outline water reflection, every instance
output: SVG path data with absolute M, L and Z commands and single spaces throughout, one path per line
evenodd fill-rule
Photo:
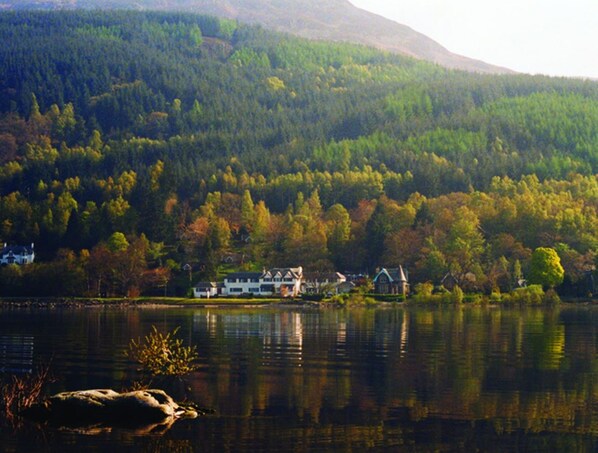
M 0 335 L 0 373 L 31 373 L 33 365 L 33 353 L 34 337 L 26 335 Z
M 185 341 L 199 346 L 200 369 L 188 378 L 192 397 L 202 406 L 214 408 L 218 415 L 195 422 L 177 423 L 168 434 L 168 439 L 153 440 L 150 448 L 149 439 L 130 441 L 140 451 L 247 451 L 251 450 L 280 451 L 281 444 L 295 451 L 340 449 L 351 450 L 407 448 L 449 450 L 475 449 L 494 451 L 549 448 L 554 451 L 593 451 L 598 444 L 598 310 L 590 308 L 568 309 L 506 309 L 468 307 L 427 309 L 410 308 L 331 310 L 214 309 L 122 310 L 77 310 L 34 312 L 0 311 L 0 324 L 3 334 L 35 337 L 34 362 L 43 361 L 53 355 L 62 391 L 88 387 L 119 387 L 135 377 L 135 368 L 121 355 L 130 338 L 145 335 L 153 324 L 165 331 L 178 326 Z M 115 432 L 95 440 L 102 447 L 114 444 Z

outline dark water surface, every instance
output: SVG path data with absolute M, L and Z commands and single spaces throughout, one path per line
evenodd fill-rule
M 0 372 L 25 372 L 49 361 L 56 380 L 47 391 L 128 387 L 139 375 L 123 353 L 130 339 L 148 334 L 152 325 L 164 332 L 180 326 L 179 336 L 188 344 L 198 345 L 200 368 L 188 378 L 187 394 L 201 406 L 213 408 L 216 414 L 147 431 L 117 428 L 75 429 L 41 427 L 29 422 L 16 427 L 0 421 L 0 452 L 161 452 L 448 451 L 535 451 L 598 452 L 598 309 L 589 307 L 550 309 L 444 308 L 428 309 L 399 307 L 386 309 L 309 310 L 259 308 L 255 309 L 121 308 L 50 309 L 0 308 Z

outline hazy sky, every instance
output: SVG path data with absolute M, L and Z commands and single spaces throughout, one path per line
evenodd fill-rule
M 581 76 L 598 78 L 598 0 L 349 0 L 356 6 L 379 14 L 409 26 L 435 40 L 452 52 L 522 72 L 569 76 Z

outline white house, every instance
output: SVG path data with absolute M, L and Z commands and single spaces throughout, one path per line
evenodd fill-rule
M 260 278 L 263 273 L 257 272 L 235 272 L 227 275 L 224 280 L 223 296 L 237 296 L 250 294 L 255 295 L 261 295 L 260 284 Z
M 13 246 L 8 246 L 5 242 L 2 249 L 0 252 L 0 265 L 16 264 L 19 265 L 34 263 L 33 262 L 35 258 L 34 245 L 32 242 L 30 246 L 23 246 L 19 245 Z
M 195 298 L 210 298 L 219 295 L 219 285 L 215 282 L 198 282 L 193 288 L 193 293 Z
M 301 266 L 296 268 L 274 268 L 260 272 L 237 272 L 227 275 L 224 280 L 224 284 L 223 295 L 228 296 L 252 295 L 257 296 L 270 296 L 295 297 L 299 295 L 301 291 L 301 284 L 303 276 L 303 270 Z
M 295 297 L 299 295 L 301 291 L 301 283 L 303 279 L 303 270 L 301 266 L 294 268 L 273 268 L 269 270 L 264 270 L 260 278 L 262 285 L 261 289 L 262 293 L 267 292 L 271 292 L 271 295 L 279 295 L 285 297 Z

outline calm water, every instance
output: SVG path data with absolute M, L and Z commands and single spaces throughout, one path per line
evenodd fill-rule
M 110 452 L 365 451 L 598 451 L 598 308 L 516 309 L 475 308 L 397 309 L 306 310 L 279 309 L 56 309 L 40 310 L 0 308 L 0 371 L 24 372 L 49 361 L 56 379 L 49 391 L 128 386 L 137 377 L 135 367 L 123 355 L 129 340 L 147 334 L 153 324 L 164 332 L 180 325 L 180 336 L 199 348 L 200 367 L 188 380 L 188 395 L 202 406 L 215 409 L 215 415 L 195 420 L 186 420 L 152 431 L 98 428 L 94 430 L 43 428 L 29 423 L 17 428 L 0 423 L 0 452 Z

